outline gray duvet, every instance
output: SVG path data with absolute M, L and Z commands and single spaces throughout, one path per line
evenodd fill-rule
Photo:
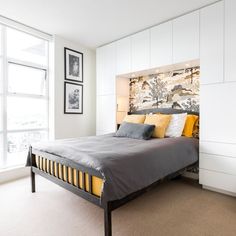
M 60 140 L 49 142 L 42 142 L 31 146 L 34 149 L 59 156 L 85 166 L 96 170 L 101 173 L 104 178 L 104 182 L 101 201 L 108 201 L 120 199 L 131 193 L 141 189 L 172 173 L 188 166 L 194 163 L 198 160 L 198 140 L 193 138 L 184 138 L 186 137 L 157 139 L 143 140 L 132 139 L 128 138 L 114 137 L 112 133 L 107 135 L 86 137 L 71 139 Z

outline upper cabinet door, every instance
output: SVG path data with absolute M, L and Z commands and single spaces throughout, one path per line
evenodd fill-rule
M 234 0 L 225 0 L 225 81 L 236 81 L 235 71 L 234 71 L 236 67 L 236 13 L 236 1 Z
M 182 62 L 193 60 L 199 58 L 199 11 L 195 11 L 195 12 L 185 15 L 174 20 L 173 21 L 173 63 L 177 63 Z
M 172 32 L 172 20 L 168 22 L 164 23 L 155 27 L 151 28 L 150 41 L 151 64 L 151 68 L 153 68 L 172 64 L 172 56 L 173 51 L 172 42 L 173 37 Z
M 111 44 L 98 48 L 96 52 L 96 62 L 97 69 L 96 67 L 97 75 L 97 95 L 108 95 L 115 94 L 115 87 L 116 67 L 116 45 L 115 43 L 111 43 Z
M 131 37 L 127 37 L 127 38 L 122 39 L 118 41 L 117 42 L 117 75 L 119 75 L 129 73 L 131 72 Z
M 214 83 L 223 82 L 224 78 L 223 70 L 224 64 L 223 60 L 224 56 L 224 9 L 223 2 L 219 2 L 215 4 L 202 9 L 200 12 L 200 56 L 201 78 L 200 80 L 201 84 L 209 84 Z
M 135 34 L 131 36 L 131 49 L 132 55 L 131 60 L 132 64 L 132 68 L 131 68 L 133 72 L 148 69 L 150 68 L 150 30 L 146 30 L 139 33 Z

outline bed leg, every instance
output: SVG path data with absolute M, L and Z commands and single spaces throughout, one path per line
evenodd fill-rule
M 35 191 L 35 174 L 32 170 L 31 168 L 31 192 L 34 193 Z
M 31 192 L 34 193 L 35 191 L 35 172 L 34 174 L 33 169 L 32 167 L 35 166 L 35 161 L 36 163 L 35 157 L 32 153 L 32 146 L 30 146 L 29 149 L 30 160 L 31 164 L 31 168 L 30 167 L 31 171 L 30 169 L 31 175 Z
M 104 226 L 105 236 L 112 236 L 112 225 L 111 214 L 111 210 L 109 204 L 110 203 L 107 203 L 105 208 L 104 209 Z

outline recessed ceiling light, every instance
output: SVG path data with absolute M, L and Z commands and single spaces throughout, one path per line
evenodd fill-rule
M 191 65 L 187 63 L 187 64 L 184 65 L 187 67 L 189 67 Z

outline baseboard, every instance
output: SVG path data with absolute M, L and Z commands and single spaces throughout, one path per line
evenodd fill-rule
M 231 192 L 215 188 L 204 185 L 202 185 L 202 188 L 208 190 L 220 193 L 231 196 L 236 197 L 236 193 Z
M 18 167 L 16 168 L 15 168 L 3 170 L 0 171 L 0 184 L 6 183 L 12 181 L 22 178 L 30 176 L 30 168 L 28 167 Z

